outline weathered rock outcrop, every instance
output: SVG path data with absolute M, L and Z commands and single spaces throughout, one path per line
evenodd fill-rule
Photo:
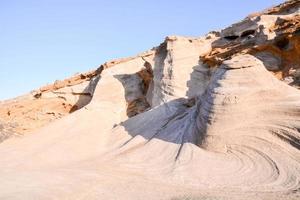
M 81 108 L 88 104 L 92 98 L 95 87 L 100 77 L 101 68 L 97 69 L 97 70 L 83 74 L 76 75 L 68 79 L 61 81 L 57 81 L 53 84 L 42 87 L 41 88 L 23 96 L 14 99 L 1 102 L 0 113 L 0 118 L 11 131 L 19 135 L 25 133 L 32 131 Z
M 231 26 L 221 31 L 217 40 L 212 43 L 212 49 L 209 53 L 201 55 L 201 59 L 206 63 L 212 67 L 219 65 L 225 60 L 229 59 L 236 54 L 243 54 L 247 53 L 255 56 L 264 62 L 267 69 L 271 71 L 281 80 L 293 80 L 290 84 L 294 86 L 299 87 L 298 77 L 296 72 L 300 68 L 299 51 L 299 32 L 300 28 L 299 1 L 289 1 L 281 5 L 268 10 L 264 12 L 253 15 L 251 15 L 242 21 Z
M 105 63 L 96 70 L 54 83 L 21 97 L 0 103 L 0 159 L 0 199 L 175 199 L 195 197 L 201 199 L 300 199 L 300 90 L 300 61 L 299 24 L 300 2 L 292 0 L 262 12 L 249 15 L 246 19 L 219 32 L 212 32 L 203 37 L 196 38 L 169 36 L 161 45 L 134 57 L 119 59 Z

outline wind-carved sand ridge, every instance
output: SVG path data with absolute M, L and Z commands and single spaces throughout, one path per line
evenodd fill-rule
M 289 1 L 276 7 L 251 15 L 244 20 L 219 32 L 212 32 L 203 37 L 195 38 L 170 36 L 159 46 L 137 56 L 108 62 L 102 65 L 96 70 L 60 81 L 18 98 L 1 103 L 0 114 L 0 165 L 0 199 L 205 199 L 300 199 L 300 97 L 299 24 L 300 1 Z

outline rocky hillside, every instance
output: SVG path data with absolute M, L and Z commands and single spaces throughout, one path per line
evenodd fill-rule
M 250 15 L 243 20 L 220 31 L 213 31 L 202 37 L 193 38 L 189 37 L 169 36 L 159 46 L 133 57 L 114 60 L 103 64 L 96 70 L 78 75 L 40 88 L 26 95 L 0 103 L 0 178 L 0 199 L 184 199 L 188 198 L 205 199 L 300 199 L 300 18 L 300 0 L 290 0 L 278 6 Z

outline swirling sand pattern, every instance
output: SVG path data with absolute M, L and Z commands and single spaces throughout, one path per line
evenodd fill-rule
M 299 116 L 300 95 L 299 91 L 281 82 L 272 76 L 265 68 L 261 62 L 251 55 L 242 55 L 225 62 L 213 75 L 205 93 L 197 97 L 196 105 L 190 108 L 179 107 L 180 100 L 168 104 L 130 119 L 113 130 L 110 145 L 117 144 L 112 151 L 113 159 L 120 165 L 141 173 L 147 174 L 151 177 L 164 177 L 168 182 L 194 186 L 199 189 L 216 188 L 231 191 L 279 192 L 294 193 L 300 189 Z M 178 110 L 168 109 L 176 104 Z M 114 134 L 118 135 L 119 139 L 114 138 Z M 136 127 L 135 122 L 141 126 Z M 165 112 L 169 114 L 160 115 Z M 124 133 L 124 137 L 119 138 Z
M 300 193 L 300 132 L 300 91 L 280 81 L 264 68 L 263 62 L 248 54 L 233 57 L 214 69 L 210 69 L 201 63 L 194 68 L 196 71 L 187 85 L 193 85 L 192 90 L 186 91 L 185 86 L 171 92 L 173 79 L 168 80 L 160 79 L 154 83 L 155 92 L 167 92 L 163 95 L 152 95 L 152 102 L 156 104 L 152 108 L 129 119 L 126 115 L 126 99 L 123 85 L 114 76 L 124 74 L 136 74 L 145 61 L 140 58 L 124 63 L 104 71 L 97 86 L 91 103 L 82 109 L 33 133 L 21 137 L 5 140 L 0 146 L 0 199 L 146 199 L 181 199 L 225 199 L 299 199 Z M 167 80 L 169 85 L 161 90 L 159 84 Z M 192 56 L 192 64 L 197 63 L 197 56 Z M 188 94 L 182 98 L 174 95 Z M 187 39 L 184 44 L 191 44 Z M 190 77 L 186 73 L 185 78 Z

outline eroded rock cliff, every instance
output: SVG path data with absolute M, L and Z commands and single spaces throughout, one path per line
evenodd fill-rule
M 196 38 L 175 36 L 168 36 L 162 44 L 148 51 L 133 57 L 114 60 L 103 64 L 97 70 L 69 78 L 41 88 L 27 95 L 1 103 L 0 112 L 0 155 L 0 198 L 7 199 L 105 199 L 166 199 L 195 197 L 201 199 L 300 199 L 300 97 L 300 49 L 299 36 L 300 26 L 300 1 L 292 0 L 262 12 L 250 15 L 245 19 L 219 32 L 211 32 L 205 36 Z

